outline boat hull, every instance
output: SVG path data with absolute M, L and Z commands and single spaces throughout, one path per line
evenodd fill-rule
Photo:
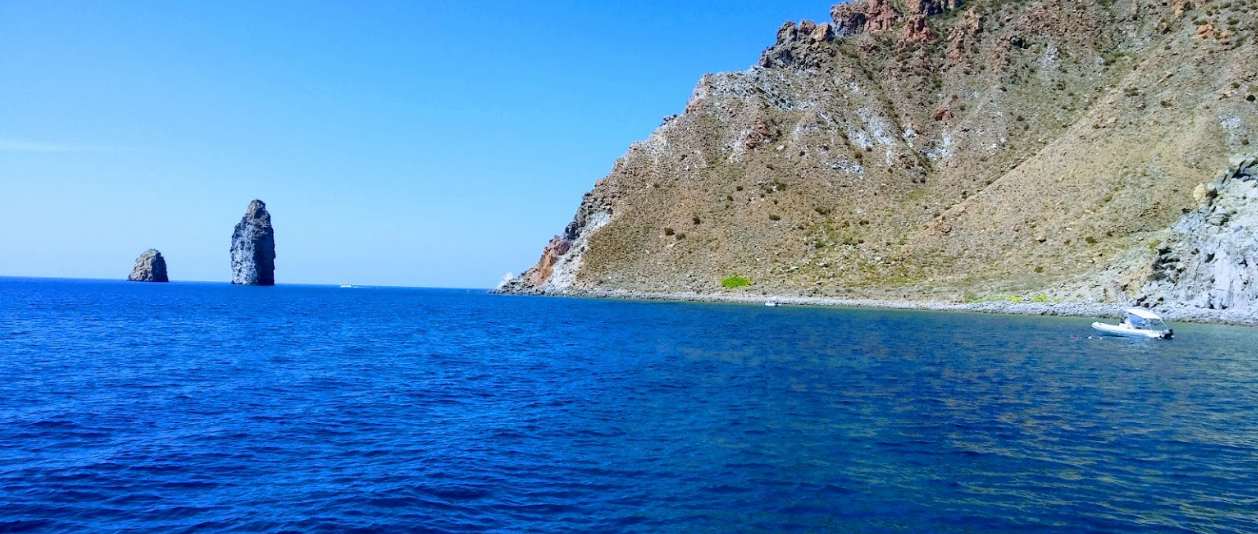
M 1170 339 L 1171 335 L 1170 331 L 1158 330 L 1145 330 L 1098 322 L 1093 322 L 1092 328 L 1106 335 L 1152 339 Z

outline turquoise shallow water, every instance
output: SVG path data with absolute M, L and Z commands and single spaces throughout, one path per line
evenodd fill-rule
M 504 297 L 476 291 L 309 287 L 244 288 L 219 285 L 0 279 L 0 530 L 312 530 L 777 531 L 1258 531 L 1258 329 L 1177 324 L 1174 342 L 1092 338 L 1087 319 Z

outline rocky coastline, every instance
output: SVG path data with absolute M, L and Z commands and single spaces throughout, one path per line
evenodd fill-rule
M 1128 306 L 1114 303 L 1060 302 L 1045 303 L 1029 302 L 994 301 L 967 303 L 929 300 L 848 298 L 790 295 L 749 292 L 736 292 L 726 293 L 682 291 L 646 291 L 615 289 L 571 289 L 543 292 L 514 292 L 495 289 L 494 293 L 506 295 L 528 295 L 567 298 L 590 298 L 601 299 L 761 305 L 768 302 L 791 306 L 831 307 L 1001 314 L 1101 318 L 1119 318 Z M 1258 313 L 1205 309 L 1188 306 L 1168 306 L 1158 310 L 1167 321 L 1258 327 Z
M 702 76 L 681 113 L 668 116 L 648 138 L 632 145 L 583 198 L 570 224 L 547 243 L 534 264 L 496 289 L 501 293 L 855 306 L 1088 316 L 1111 315 L 1129 305 L 1150 308 L 1174 321 L 1258 324 L 1258 164 L 1252 144 L 1258 137 L 1258 12 L 1236 3 L 949 0 L 855 0 L 834 5 L 829 21 L 784 23 L 751 69 Z

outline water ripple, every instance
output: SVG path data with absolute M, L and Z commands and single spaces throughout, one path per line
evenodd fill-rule
M 164 285 L 0 279 L 0 531 L 485 531 L 1057 531 L 1258 532 L 1258 359 L 1255 330 L 1177 324 L 1180 340 L 1156 343 L 1090 338 L 1085 320 L 947 314 L 495 297 L 464 291 L 290 287 L 259 289 L 207 284 Z

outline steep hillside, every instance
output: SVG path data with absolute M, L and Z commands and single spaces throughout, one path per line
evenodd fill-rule
M 598 290 L 724 292 L 952 301 L 1023 298 L 1040 301 L 1141 302 L 1167 307 L 1258 308 L 1225 299 L 1196 299 L 1166 284 L 1166 243 L 1211 201 L 1202 191 L 1239 157 L 1257 152 L 1258 101 L 1258 0 L 1200 1 L 938 0 L 859 0 L 833 6 L 831 22 L 785 23 L 756 66 L 741 72 L 705 75 L 681 114 L 667 118 L 647 140 L 633 145 L 584 199 L 573 222 L 546 247 L 539 263 L 501 288 L 508 292 L 579 293 Z M 1250 247 L 1229 257 L 1237 268 L 1209 271 L 1254 281 L 1258 262 Z M 752 281 L 746 288 L 725 289 L 721 282 L 735 275 Z M 1253 228 L 1241 225 L 1231 232 L 1254 239 Z M 1191 254 L 1176 261 L 1207 261 Z M 1236 293 L 1253 301 L 1252 288 Z

